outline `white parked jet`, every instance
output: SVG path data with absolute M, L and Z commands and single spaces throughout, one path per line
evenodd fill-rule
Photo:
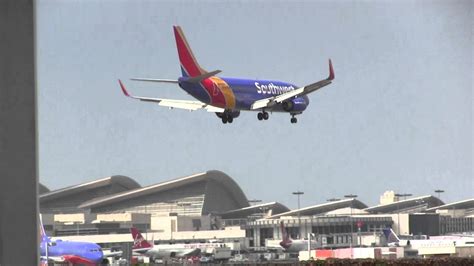
M 165 258 L 178 258 L 194 256 L 200 254 L 200 248 L 187 248 L 179 244 L 175 245 L 164 245 L 156 246 L 152 243 L 147 242 L 137 228 L 132 227 L 130 230 L 133 238 L 134 244 L 132 248 L 132 252 L 141 254 L 151 258 L 153 260 Z

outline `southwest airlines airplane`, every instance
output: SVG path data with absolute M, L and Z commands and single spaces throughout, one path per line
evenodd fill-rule
M 329 76 L 325 79 L 303 87 L 299 87 L 293 84 L 281 81 L 218 77 L 219 70 L 209 72 L 200 67 L 180 27 L 174 25 L 174 33 L 182 72 L 182 76 L 176 80 L 162 79 L 134 78 L 133 80 L 179 84 L 177 85 L 196 99 L 195 101 L 142 97 L 133 96 L 128 93 L 123 83 L 119 80 L 122 91 L 126 96 L 148 102 L 153 102 L 165 107 L 191 110 L 204 109 L 210 112 L 214 112 L 224 123 L 232 123 L 234 118 L 238 117 L 241 111 L 258 111 L 257 120 L 267 120 L 270 112 L 283 112 L 291 115 L 291 123 L 297 123 L 296 115 L 303 113 L 309 104 L 308 94 L 330 84 L 335 77 L 331 60 L 329 60 Z
M 41 218 L 40 219 L 41 244 L 40 245 L 41 265 L 46 265 L 50 262 L 59 263 L 66 263 L 74 265 L 96 265 L 107 262 L 107 257 L 113 257 L 122 256 L 123 251 L 108 252 L 104 252 L 98 244 L 90 242 L 67 241 L 63 241 L 59 239 L 53 240 L 49 237 L 47 235 L 44 229 Z
M 100 246 L 94 243 L 86 242 L 67 241 L 57 240 L 53 241 L 50 237 L 47 236 L 42 225 L 40 229 L 41 235 L 40 253 L 42 262 L 69 263 L 75 265 L 77 264 L 82 265 L 97 265 L 103 261 L 104 255 Z

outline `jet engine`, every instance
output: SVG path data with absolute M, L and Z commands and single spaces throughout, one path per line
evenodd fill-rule
M 301 112 L 305 110 L 307 106 L 307 104 L 305 100 L 301 98 L 296 98 L 292 99 L 282 102 L 282 107 L 284 111 L 291 112 Z

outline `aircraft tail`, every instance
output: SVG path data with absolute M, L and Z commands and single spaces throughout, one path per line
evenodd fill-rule
M 40 224 L 39 226 L 40 238 L 42 242 L 49 242 L 51 241 L 49 237 L 47 235 L 44 229 L 43 223 L 42 221 L 42 217 L 43 216 L 39 215 L 39 220 Z
M 131 227 L 130 229 L 133 239 L 134 243 L 132 249 L 139 249 L 152 248 L 153 246 L 153 245 L 146 241 L 138 229 L 134 227 Z
M 282 237 L 282 241 L 280 242 L 280 246 L 284 248 L 284 249 L 288 249 L 290 246 L 292 241 L 291 240 L 287 232 L 283 221 L 281 221 L 280 224 L 280 228 Z
M 392 229 L 393 228 L 385 228 L 384 227 L 383 232 L 387 240 L 387 243 L 397 243 L 401 240 L 399 238 L 396 234 Z
M 185 77 L 194 77 L 202 75 L 208 72 L 201 68 L 196 59 L 190 47 L 182 30 L 180 26 L 174 26 L 174 31 L 176 42 L 179 58 L 181 66 L 182 74 Z

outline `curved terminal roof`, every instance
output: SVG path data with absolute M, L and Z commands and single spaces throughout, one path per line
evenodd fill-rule
M 44 185 L 40 183 L 39 184 L 38 191 L 40 195 L 46 193 L 50 191 L 49 188 L 48 188 Z
M 123 190 L 128 190 L 135 189 L 141 187 L 137 182 L 129 177 L 120 175 L 115 175 L 113 176 L 93 181 L 71 186 L 64 188 L 48 192 L 39 196 L 42 202 L 70 196 L 71 195 L 102 187 L 113 185 L 123 188 Z
M 427 212 L 432 212 L 437 210 L 441 210 L 462 209 L 473 209 L 474 207 L 474 198 L 470 199 L 469 199 L 442 205 L 426 209 Z
M 275 218 L 279 218 L 283 216 L 294 216 L 298 215 L 298 213 L 302 216 L 310 216 L 317 215 L 329 212 L 335 210 L 343 208 L 351 208 L 362 209 L 367 208 L 367 205 L 360 201 L 356 199 L 344 199 L 337 201 L 333 201 L 308 207 L 298 209 L 285 212 L 267 217 L 271 219 Z
M 395 202 L 387 204 L 370 207 L 364 210 L 373 213 L 393 213 L 402 212 L 419 211 L 420 206 L 427 206 L 427 208 L 430 208 L 444 204 L 440 199 L 431 195 L 427 195 L 425 196 L 421 196 Z
M 254 214 L 259 213 L 270 210 L 272 211 L 272 214 L 277 214 L 290 211 L 290 209 L 284 205 L 280 203 L 276 202 L 270 202 L 268 203 L 260 204 L 246 207 L 238 209 L 228 211 L 220 214 L 223 219 L 231 219 L 246 218 Z
M 151 194 L 173 190 L 183 186 L 203 181 L 213 181 L 218 183 L 223 186 L 227 194 L 231 197 L 241 206 L 249 206 L 248 201 L 242 190 L 232 178 L 223 172 L 215 170 L 211 170 L 206 172 L 183 177 L 149 186 L 128 191 L 87 201 L 79 206 L 79 208 L 95 208 L 105 206 L 119 202 L 121 202 Z

